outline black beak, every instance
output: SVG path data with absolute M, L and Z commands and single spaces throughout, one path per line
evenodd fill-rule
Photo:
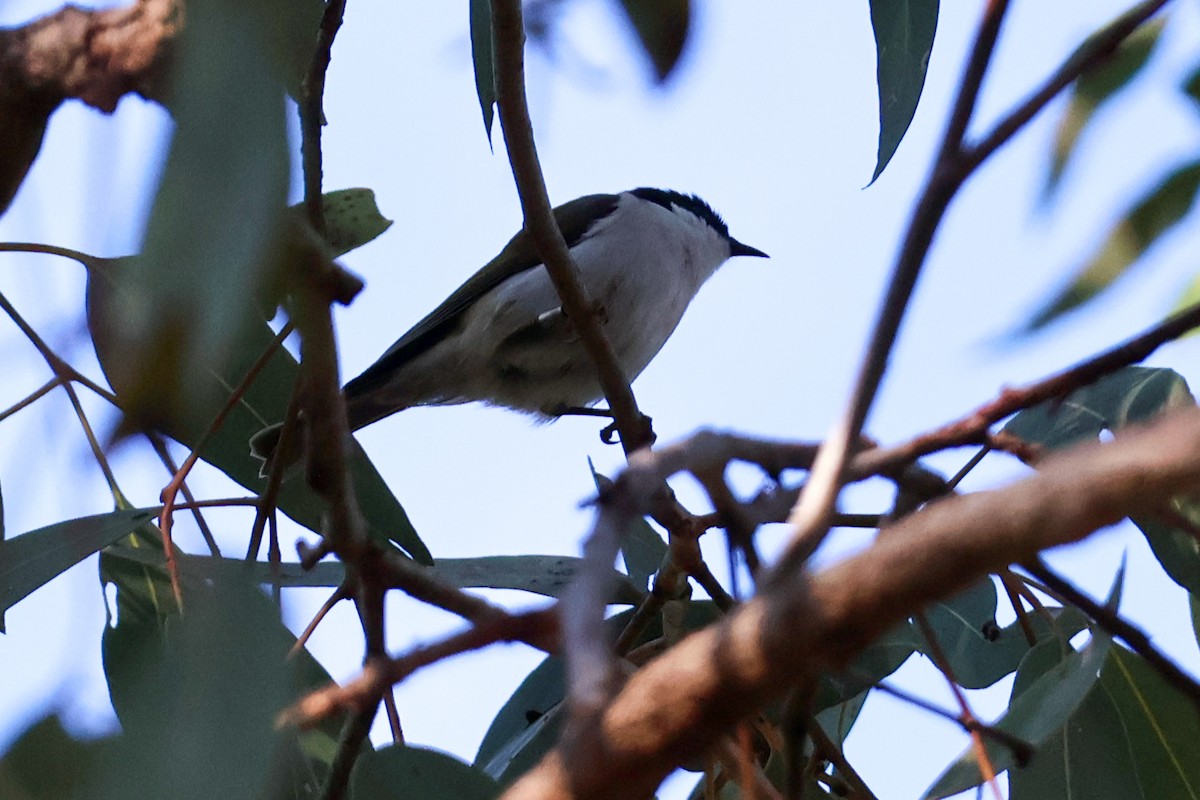
M 762 251 L 731 238 L 730 241 L 730 257 L 747 256 L 769 258 L 768 254 Z

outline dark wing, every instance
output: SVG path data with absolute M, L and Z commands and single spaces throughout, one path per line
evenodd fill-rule
M 499 254 L 470 278 L 444 301 L 398 340 L 373 364 L 343 387 L 348 399 L 366 394 L 387 383 L 396 370 L 440 341 L 460 322 L 463 313 L 481 297 L 508 278 L 542 264 L 527 234 L 523 229 L 509 241 Z M 610 194 L 597 194 L 578 198 L 555 208 L 553 212 L 568 247 L 572 247 L 584 238 L 595 222 L 607 216 L 615 210 L 619 196 Z

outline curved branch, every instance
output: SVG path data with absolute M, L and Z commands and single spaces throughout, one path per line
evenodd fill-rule
M 676 765 L 704 753 L 747 712 L 781 696 L 799 679 L 847 663 L 856 653 L 915 611 L 960 591 L 984 575 L 1031 558 L 1044 549 L 1076 541 L 1131 514 L 1151 511 L 1176 494 L 1200 488 L 1200 409 L 1191 408 L 1105 444 L 1091 443 L 1048 458 L 1039 474 L 1004 489 L 941 500 L 898 522 L 868 550 L 813 576 L 800 569 L 781 573 L 756 596 L 715 625 L 691 636 L 632 676 L 594 725 L 591 740 L 567 740 L 502 796 L 507 800 L 647 797 Z
M 524 75 L 524 27 L 520 0 L 492 0 L 497 106 L 506 147 L 524 214 L 525 226 L 562 302 L 563 309 L 579 334 L 582 343 L 594 365 L 626 454 L 651 443 L 651 433 L 647 419 L 640 412 L 628 381 L 597 318 L 595 306 L 582 284 L 579 272 L 554 217 L 538 158 L 526 99 Z

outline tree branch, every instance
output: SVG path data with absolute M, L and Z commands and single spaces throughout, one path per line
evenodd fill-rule
M 595 305 L 583 286 L 578 269 L 555 220 L 537 155 L 525 92 L 524 69 L 524 27 L 520 0 L 492 0 L 497 106 L 506 147 L 524 214 L 525 227 L 561 299 L 563 309 L 580 336 L 580 340 L 594 365 L 626 453 L 631 453 L 652 442 L 652 433 L 647 419 L 639 410 L 628 380 L 597 318 Z
M 585 757 L 566 742 L 505 793 L 506 800 L 646 797 L 677 764 L 703 754 L 747 712 L 777 698 L 800 678 L 844 666 L 857 652 L 918 609 L 959 592 L 984 575 L 1031 558 L 1044 549 L 1076 541 L 1131 514 L 1148 512 L 1173 496 L 1200 487 L 1200 409 L 1186 409 L 1149 426 L 1133 428 L 1113 443 L 1091 443 L 1047 458 L 1039 474 L 1004 489 L 942 499 L 898 522 L 868 550 L 813 576 L 802 569 L 782 571 L 759 594 L 718 623 L 690 637 L 634 675 L 602 714 Z

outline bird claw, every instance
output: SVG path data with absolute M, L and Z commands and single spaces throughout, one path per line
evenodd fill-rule
M 616 420 L 603 428 L 600 432 L 600 437 L 602 442 L 609 445 L 617 444 L 619 440 L 617 437 L 618 432 Z M 639 421 L 646 432 L 645 440 L 643 446 L 653 445 L 657 438 L 652 427 L 652 418 L 642 413 Z

